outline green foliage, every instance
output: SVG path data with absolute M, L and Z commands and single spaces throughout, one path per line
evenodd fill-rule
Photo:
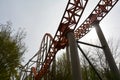
M 13 33 L 12 29 L 11 28 L 11 23 L 9 22 L 6 24 L 0 24 L 0 79 L 3 80 L 10 80 L 10 79 L 14 80 L 15 76 L 16 78 L 18 77 L 17 72 L 18 66 L 19 66 L 22 59 L 22 55 L 24 54 L 25 50 L 26 50 L 25 45 L 23 42 L 23 40 L 25 37 L 25 32 L 24 34 L 23 30 L 19 30 L 17 33 Z
M 57 59 L 56 68 L 56 79 L 59 80 L 72 80 L 72 75 L 71 70 L 70 63 L 67 58 L 66 55 L 66 53 L 62 53 L 64 54 Z M 82 79 L 85 80 L 99 80 L 99 79 L 96 74 L 94 70 L 92 69 L 90 65 L 85 62 L 84 63 L 81 67 L 82 75 Z
M 117 80 L 114 78 L 113 78 L 113 74 L 110 70 L 108 63 L 106 60 L 105 56 L 104 55 L 103 51 L 97 48 L 93 48 L 91 49 L 87 49 L 87 51 L 85 52 L 87 56 L 92 63 L 94 67 L 99 74 L 103 80 L 114 80 L 114 79 Z M 66 56 L 66 53 L 62 53 L 64 54 L 57 59 L 56 68 L 57 69 L 56 72 L 56 79 L 59 80 L 72 80 L 72 76 L 71 71 L 70 64 Z M 84 80 L 99 80 L 98 76 L 97 75 L 93 69 L 88 63 L 86 59 L 85 60 L 84 56 L 81 56 L 80 59 L 81 64 L 82 78 Z M 120 45 L 119 43 L 113 44 L 112 43 L 113 40 L 110 39 L 110 42 L 108 43 L 111 47 L 109 48 L 113 48 L 111 50 L 113 54 L 114 59 L 117 61 L 116 59 L 119 58 L 119 45 Z
M 70 63 L 67 58 L 66 55 L 66 53 L 62 53 L 64 54 L 59 58 L 58 59 L 56 65 L 56 79 L 59 80 L 72 80 L 71 69 L 70 70 L 71 66 L 70 68 Z

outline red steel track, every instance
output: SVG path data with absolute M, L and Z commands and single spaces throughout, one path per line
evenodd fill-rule
M 74 31 L 75 38 L 78 40 L 79 39 L 86 35 L 92 28 L 92 23 L 93 25 L 96 21 L 99 22 L 106 16 L 113 7 L 118 1 L 119 0 L 100 0 L 97 5 L 92 12 L 84 22 L 76 29 L 76 27 L 80 19 L 87 4 L 88 0 L 69 0 L 66 8 L 60 23 L 55 35 L 53 39 L 52 36 L 50 34 L 46 33 L 41 43 L 40 49 L 28 62 L 23 68 L 21 73 L 22 77 L 21 79 L 23 80 L 28 76 L 28 72 L 32 72 L 34 74 L 35 80 L 39 80 L 47 73 L 50 66 L 57 52 L 61 49 L 65 48 L 67 44 L 67 40 L 66 36 L 67 32 L 71 30 Z M 36 67 L 31 67 L 34 65 Z M 24 74 L 22 73 L 25 72 Z

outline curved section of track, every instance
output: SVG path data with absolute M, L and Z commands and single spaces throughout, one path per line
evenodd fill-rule
M 86 35 L 91 29 L 93 24 L 96 22 L 100 22 L 108 13 L 118 1 L 119 0 L 100 0 L 96 7 L 95 8 L 85 21 L 76 29 L 75 29 L 82 15 L 88 1 L 89 0 L 69 0 L 66 8 L 61 21 L 54 37 L 54 38 L 49 34 L 45 34 L 41 43 L 40 49 L 28 62 L 23 68 L 24 70 L 24 72 L 31 72 L 31 69 L 34 76 L 35 80 L 39 80 L 46 74 L 48 69 L 56 54 L 59 50 L 64 48 L 67 44 L 67 40 L 66 35 L 69 30 L 75 31 L 74 32 L 76 40 L 77 39 L 79 39 Z M 25 79 L 24 74 L 22 80 L 24 80 Z M 26 78 L 27 77 L 27 73 L 25 73 Z M 34 64 L 36 65 L 33 65 Z
M 41 43 L 39 51 L 30 59 L 26 65 L 22 67 L 21 78 L 20 80 L 24 80 L 30 78 L 32 78 L 32 76 L 37 77 L 35 76 L 39 73 L 37 73 L 41 68 L 44 63 L 44 61 L 48 52 L 50 46 L 53 40 L 53 37 L 48 33 L 46 33 L 43 38 Z
M 52 45 L 53 38 L 50 34 L 46 33 L 43 38 L 42 43 L 41 41 L 40 52 L 37 57 L 37 61 L 36 68 L 38 72 L 41 68 L 41 66 L 39 65 L 43 64 L 44 61 L 49 50 L 51 43 Z
M 47 73 L 47 69 L 48 69 L 55 56 L 58 51 L 58 50 L 62 49 L 66 46 L 67 42 L 67 40 L 65 36 L 66 32 L 70 29 L 73 29 L 74 30 L 77 25 L 78 22 L 82 15 L 86 5 L 88 1 L 89 0 L 69 0 L 63 16 L 57 31 L 54 37 L 54 39 L 51 45 L 50 46 L 48 53 L 42 66 L 39 72 L 38 71 L 38 75 L 34 78 L 37 80 L 41 79 L 43 75 Z

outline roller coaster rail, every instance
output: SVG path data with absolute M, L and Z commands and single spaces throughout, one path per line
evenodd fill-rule
M 20 76 L 20 80 L 32 79 L 35 80 L 41 80 L 48 72 L 49 74 L 50 66 L 51 68 L 55 57 L 55 56 L 60 49 L 64 49 L 66 47 L 70 44 L 69 41 L 68 37 L 67 37 L 69 32 L 73 32 L 74 36 L 75 36 L 75 40 L 79 40 L 83 37 L 88 33 L 89 33 L 94 26 L 98 26 L 99 24 L 103 19 L 110 11 L 119 0 L 100 0 L 94 9 L 91 13 L 80 26 L 77 27 L 79 21 L 82 16 L 83 13 L 87 5 L 88 1 L 89 0 L 69 0 L 66 7 L 65 11 L 59 25 L 55 35 L 53 37 L 48 33 L 45 34 L 42 40 L 39 51 L 23 66 L 21 68 Z M 115 65 L 114 68 L 116 68 L 116 65 L 113 59 L 113 65 Z M 111 67 L 111 70 L 113 70 L 113 67 Z M 116 75 L 120 74 L 118 73 L 118 71 Z M 110 62 L 109 65 L 111 65 Z M 77 79 L 80 80 L 82 79 Z M 118 79 L 120 79 L 119 77 Z

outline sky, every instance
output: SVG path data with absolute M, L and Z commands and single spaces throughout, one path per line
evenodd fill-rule
M 50 33 L 53 37 L 55 34 L 57 29 L 64 12 L 68 0 L 0 0 L 0 23 L 5 24 L 7 20 L 12 22 L 12 26 L 15 31 L 17 31 L 20 27 L 24 29 L 27 34 L 27 35 L 24 41 L 25 41 L 27 47 L 27 51 L 24 56 L 25 60 L 24 64 L 25 63 L 38 51 L 41 43 L 41 41 L 45 33 Z M 106 38 L 113 37 L 111 38 L 116 38 L 120 37 L 119 35 L 120 23 L 120 19 L 119 21 L 120 15 L 120 0 L 109 13 L 101 22 L 100 25 Z M 94 8 L 97 4 L 99 0 L 89 0 L 89 1 L 80 21 L 78 25 L 79 25 L 84 21 Z M 94 39 L 96 34 L 95 31 L 91 31 L 88 35 L 89 36 L 88 41 L 90 37 L 90 39 Z

